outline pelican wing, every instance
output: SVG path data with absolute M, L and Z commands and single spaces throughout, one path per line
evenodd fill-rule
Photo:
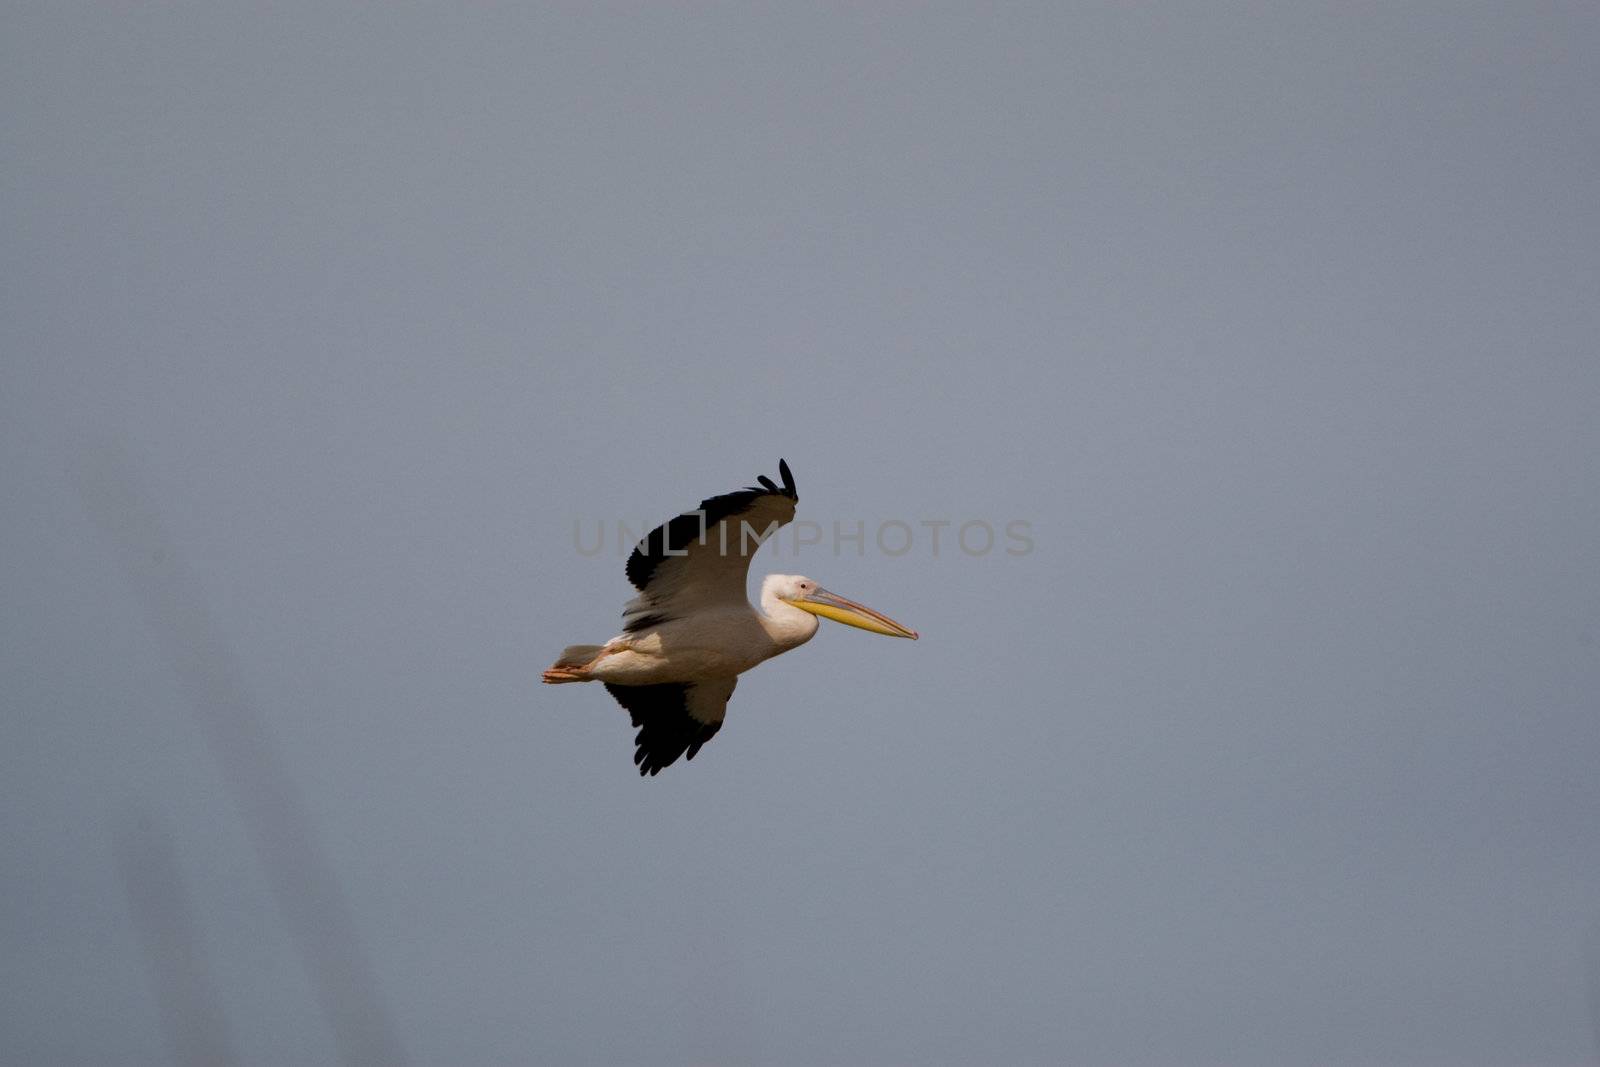
M 638 544 L 626 563 L 627 578 L 641 592 L 624 611 L 625 631 L 634 633 L 688 613 L 698 607 L 727 603 L 747 604 L 745 587 L 751 556 L 776 529 L 792 520 L 798 498 L 792 474 L 786 462 L 780 459 L 781 486 L 764 476 L 758 478 L 759 485 L 703 500 L 696 510 L 684 513 L 656 528 Z
M 606 684 L 606 688 L 631 716 L 633 725 L 639 728 L 634 759 L 641 775 L 654 775 L 680 758 L 693 759 L 703 745 L 721 729 L 728 700 L 737 684 L 735 676 L 702 679 L 692 683 L 673 683 L 637 686 Z

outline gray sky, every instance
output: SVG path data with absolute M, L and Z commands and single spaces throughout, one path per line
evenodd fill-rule
M 172 1063 L 143 904 L 178 886 L 221 1034 L 244 1064 L 335 1062 L 336 1044 L 227 765 L 197 718 L 194 664 L 212 664 L 255 711 L 350 910 L 376 990 L 414 1063 L 1575 1064 L 1597 1055 L 1585 973 L 1600 914 L 1600 358 L 1600 17 L 1592 4 L 1030 6 L 1025 8 L 521 7 L 11 5 L 0 19 L 1 249 L 0 477 L 0 1060 L 29 1064 Z M 638 780 L 626 718 L 600 688 L 536 684 L 560 647 L 613 635 L 627 590 L 618 553 L 578 554 L 572 524 L 656 521 L 777 467 L 794 466 L 804 519 L 867 525 L 867 550 L 762 551 L 754 571 L 802 571 L 921 630 L 915 645 L 836 627 L 742 679 L 724 730 L 693 762 Z M 1032 553 L 931 551 L 922 521 L 1031 523 Z M 134 474 L 126 508 L 85 479 L 109 448 Z M 887 558 L 871 534 L 896 518 L 919 531 L 911 552 Z M 159 588 L 193 593 L 193 627 L 149 607 Z M 149 552 L 140 507 L 166 531 Z M 142 846 L 152 883 L 126 875 Z

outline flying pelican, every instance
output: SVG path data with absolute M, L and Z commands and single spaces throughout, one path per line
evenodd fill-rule
M 919 634 L 871 609 L 824 590 L 809 577 L 769 574 L 762 583 L 760 611 L 747 602 L 746 585 L 750 557 L 765 539 L 793 518 L 798 497 L 790 467 L 780 458 L 781 487 L 762 475 L 758 486 L 713 497 L 655 529 L 637 545 L 627 561 L 626 575 L 640 593 L 624 607 L 624 632 L 603 645 L 572 645 L 542 677 L 547 684 L 600 680 L 638 727 L 634 760 L 642 775 L 654 775 L 683 756 L 691 760 L 721 727 L 738 675 L 813 638 L 820 616 L 880 634 L 915 639 Z

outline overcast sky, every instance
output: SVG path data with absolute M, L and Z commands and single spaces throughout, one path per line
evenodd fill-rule
M 209 1046 L 250 1065 L 339 1062 L 302 921 L 388 1018 L 389 1038 L 417 1064 L 1573 1064 L 1594 1061 L 1600 889 L 1600 9 L 1589 3 L 856 6 L 60 5 L 9 5 L 0 20 L 0 449 L 0 1061 L 33 1064 L 165 1064 Z M 626 716 L 600 687 L 537 684 L 561 646 L 611 637 L 628 593 L 615 536 L 768 474 L 784 456 L 822 543 L 764 548 L 752 571 L 802 572 L 921 631 L 915 644 L 839 627 L 742 678 L 723 731 L 695 760 L 639 780 Z M 165 984 L 185 928 L 195 981 L 176 1009 Z

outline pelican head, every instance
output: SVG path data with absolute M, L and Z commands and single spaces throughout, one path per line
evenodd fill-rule
M 779 599 L 806 612 L 876 633 L 916 640 L 919 634 L 872 609 L 825 590 L 812 580 L 801 576 L 773 576 L 779 579 L 775 592 Z

